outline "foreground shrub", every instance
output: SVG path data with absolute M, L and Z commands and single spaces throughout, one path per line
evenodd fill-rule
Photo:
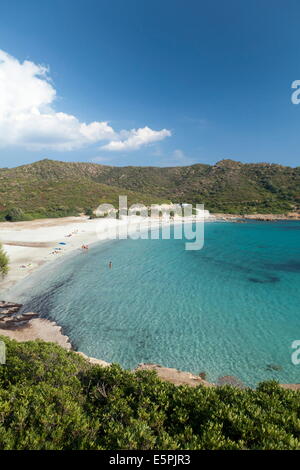
M 242 390 L 228 386 L 213 388 L 178 386 L 160 381 L 153 372 L 141 371 L 134 373 L 122 369 L 117 365 L 107 368 L 91 365 L 75 353 L 66 351 L 54 344 L 41 342 L 16 343 L 2 337 L 7 346 L 7 364 L 0 366 L 0 449 L 300 449 L 300 393 L 283 389 L 274 382 L 267 382 L 260 385 L 257 390 Z

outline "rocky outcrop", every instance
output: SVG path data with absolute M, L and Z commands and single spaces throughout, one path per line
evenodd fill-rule
M 300 391 L 300 384 L 280 384 L 281 387 L 285 389 L 296 391 Z
M 15 313 L 19 311 L 22 306 L 22 304 L 15 303 L 11 302 L 0 301 L 0 315 L 6 314 L 7 315 Z
M 24 315 L 27 321 L 15 324 L 14 327 L 0 329 L 0 335 L 6 336 L 17 341 L 24 342 L 28 341 L 41 340 L 55 343 L 68 350 L 73 349 L 68 337 L 62 333 L 62 328 L 55 323 L 43 318 L 34 318 L 38 315 L 36 314 L 29 313 Z M 34 314 L 34 317 L 29 317 Z
M 17 303 L 1 301 L 0 304 L 0 329 L 14 329 L 20 327 L 21 325 L 24 326 L 32 319 L 39 316 L 34 312 L 23 313 L 19 315 L 17 314 L 21 308 L 23 304 L 17 304 Z
M 94 365 L 99 365 L 103 367 L 108 367 L 112 364 L 100 359 L 95 359 L 97 358 L 90 357 L 79 351 L 77 352 L 76 350 L 76 353 L 84 358 L 89 362 Z
M 24 326 L 32 319 L 38 317 L 38 314 L 31 312 L 29 312 L 19 315 L 10 316 L 6 315 L 0 317 L 0 329 L 7 329 L 11 328 L 12 329 L 19 328 L 21 325 Z
M 238 214 L 238 215 L 222 213 L 216 213 L 212 214 L 217 220 L 230 221 L 238 223 L 242 223 L 248 220 L 255 220 L 265 222 L 272 222 L 288 220 L 300 220 L 300 212 L 289 212 L 291 213 L 283 214 Z
M 244 389 L 246 388 L 242 381 L 240 381 L 237 377 L 233 376 L 223 376 L 218 379 L 217 384 L 218 386 L 229 385 L 237 388 Z
M 155 371 L 160 379 L 166 381 L 170 382 L 176 385 L 188 385 L 194 387 L 201 385 L 201 386 L 212 387 L 215 385 L 210 383 L 199 376 L 197 376 L 189 372 L 181 371 L 173 368 L 169 368 L 156 364 L 146 364 L 142 363 L 135 369 L 136 371 L 141 370 L 151 370 Z

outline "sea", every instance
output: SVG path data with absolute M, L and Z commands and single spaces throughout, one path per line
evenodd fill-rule
M 14 287 L 11 299 L 24 304 L 23 311 L 33 311 L 60 324 L 76 349 L 90 356 L 120 364 L 123 368 L 133 369 L 140 363 L 154 363 L 198 374 L 204 372 L 208 381 L 221 384 L 224 377 L 232 377 L 246 386 L 255 387 L 261 381 L 276 380 L 282 383 L 300 383 L 300 366 L 296 360 L 295 341 L 300 340 L 300 221 L 263 222 L 249 221 L 244 223 L 217 222 L 204 224 L 204 247 L 199 250 L 186 250 L 185 239 L 140 239 L 112 240 L 93 244 L 89 250 L 75 252 L 41 268 Z

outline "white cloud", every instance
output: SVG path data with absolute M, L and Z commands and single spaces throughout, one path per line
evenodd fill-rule
M 100 148 L 102 149 L 112 151 L 121 151 L 134 150 L 138 149 L 142 146 L 163 140 L 166 136 L 171 136 L 171 131 L 164 129 L 157 131 L 153 130 L 146 126 L 147 127 L 137 129 L 133 129 L 130 131 L 121 131 L 119 140 L 114 140 L 105 145 Z
M 102 141 L 108 141 L 107 148 L 111 145 L 116 147 L 108 150 L 118 149 L 120 142 L 125 145 L 126 139 L 131 142 L 131 146 L 127 144 L 127 150 L 141 147 L 142 145 L 159 140 L 171 133 L 165 129 L 158 131 L 154 131 L 147 127 L 143 129 L 117 132 L 105 121 L 88 123 L 80 122 L 78 118 L 72 115 L 56 111 L 53 106 L 56 96 L 56 91 L 50 80 L 48 68 L 27 60 L 22 63 L 0 49 L 0 146 L 4 147 L 11 146 L 20 146 L 34 150 L 50 149 L 55 150 L 71 150 Z

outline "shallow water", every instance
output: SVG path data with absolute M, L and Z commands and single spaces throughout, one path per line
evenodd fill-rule
M 300 366 L 291 364 L 292 341 L 300 338 L 300 249 L 300 222 L 278 222 L 272 223 L 250 222 L 245 224 L 225 223 L 206 223 L 205 228 L 205 245 L 201 251 L 185 251 L 184 240 L 121 240 L 96 244 L 86 253 L 78 252 L 41 269 L 13 289 L 12 299 L 26 304 L 24 309 L 35 311 L 58 322 L 79 350 L 91 356 L 118 363 L 127 368 L 134 368 L 139 362 L 153 362 L 197 373 L 206 371 L 208 380 L 215 381 L 222 375 L 235 375 L 247 385 L 254 386 L 260 381 L 273 378 L 282 382 L 300 382 Z M 279 366 L 280 370 L 269 370 L 270 363 Z M 107 269 L 110 259 L 113 263 L 113 269 Z

